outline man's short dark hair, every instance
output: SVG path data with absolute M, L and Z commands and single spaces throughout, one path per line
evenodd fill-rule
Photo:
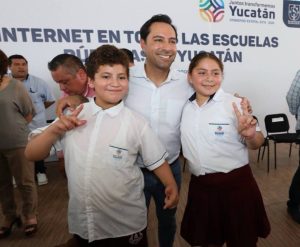
M 70 54 L 60 54 L 56 56 L 48 63 L 48 69 L 51 71 L 55 71 L 61 66 L 65 68 L 71 74 L 75 75 L 78 71 L 80 69 L 84 69 L 82 70 L 86 71 L 86 69 L 84 65 L 81 60 L 77 56 Z
M 8 57 L 8 65 L 11 66 L 12 64 L 12 60 L 15 59 L 21 59 L 25 60 L 26 64 L 28 64 L 28 63 L 27 59 L 23 56 L 18 54 L 15 54 Z
M 124 48 L 119 49 L 124 52 L 128 57 L 130 62 L 133 63 L 134 63 L 134 56 L 132 51 L 128 49 Z
M 171 26 L 174 30 L 176 35 L 176 41 L 177 39 L 177 31 L 176 27 L 172 24 L 172 20 L 171 19 L 168 15 L 163 14 L 160 14 L 152 16 L 149 20 L 148 20 L 144 23 L 140 29 L 140 35 L 141 39 L 146 40 L 146 39 L 150 32 L 150 28 L 152 24 L 158 22 L 165 23 L 171 25 Z

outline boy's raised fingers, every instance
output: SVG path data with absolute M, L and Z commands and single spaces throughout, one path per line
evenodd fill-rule
M 82 110 L 83 108 L 83 104 L 81 104 L 75 109 L 74 109 L 70 115 L 73 116 L 77 117 Z

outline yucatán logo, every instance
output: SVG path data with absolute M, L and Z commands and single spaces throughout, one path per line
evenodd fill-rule
M 224 15 L 224 1 L 222 0 L 199 0 L 199 11 L 201 18 L 208 22 L 219 22 L 223 19 Z
M 283 0 L 283 20 L 286 26 L 290 27 L 299 28 L 300 26 L 300 1 L 295 1 Z

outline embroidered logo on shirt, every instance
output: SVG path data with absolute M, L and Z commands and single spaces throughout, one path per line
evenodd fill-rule
M 216 135 L 214 136 L 223 136 L 225 132 L 224 129 L 223 125 L 224 126 L 230 125 L 227 123 L 209 123 L 209 126 L 212 126 L 213 130 L 212 128 L 214 134 Z
M 223 127 L 219 125 L 216 130 L 215 133 L 215 135 L 220 136 L 224 135 Z
M 122 160 L 125 155 L 126 158 L 126 152 L 127 154 L 128 150 L 123 148 L 110 145 L 109 147 L 111 148 L 112 156 L 113 158 L 118 160 Z
M 129 243 L 133 245 L 137 245 L 143 238 L 143 233 L 141 232 L 137 232 L 139 233 L 132 234 L 129 239 Z
M 122 159 L 122 150 L 120 149 L 116 149 L 115 154 L 113 154 L 113 158 L 118 159 Z

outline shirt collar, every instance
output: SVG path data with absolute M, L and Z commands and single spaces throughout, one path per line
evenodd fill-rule
M 105 110 L 104 110 L 99 106 L 95 103 L 95 99 L 94 97 L 92 101 L 91 99 L 92 115 L 95 115 L 102 111 L 107 114 L 111 117 L 113 117 L 117 116 L 124 107 L 124 102 L 122 101 L 118 104 L 112 107 Z
M 136 65 L 132 67 L 131 67 L 130 71 L 130 75 L 132 75 L 132 77 L 141 78 L 143 78 L 148 81 L 150 81 L 152 80 L 148 78 L 145 71 L 145 66 L 144 62 L 143 64 Z M 181 78 L 180 75 L 181 72 L 178 71 L 174 69 L 170 69 L 168 76 L 164 83 L 167 83 L 175 80 L 179 80 Z
M 213 98 L 214 101 L 222 101 L 224 98 L 224 94 L 225 96 L 223 89 L 221 88 L 220 87 L 214 95 Z
M 217 91 L 217 92 L 210 96 L 209 100 L 206 102 L 212 101 L 210 100 L 217 101 L 222 101 L 222 100 L 224 96 L 224 92 L 222 88 L 219 88 Z M 194 102 L 192 101 L 196 100 L 196 91 L 189 99 L 190 102 Z

